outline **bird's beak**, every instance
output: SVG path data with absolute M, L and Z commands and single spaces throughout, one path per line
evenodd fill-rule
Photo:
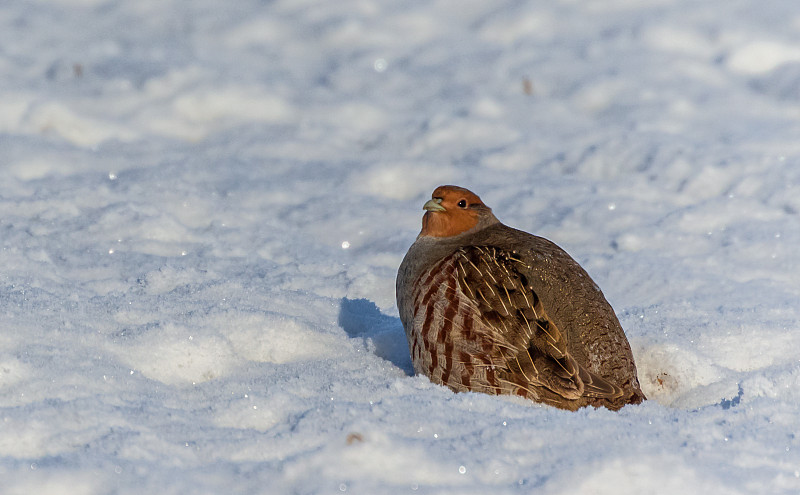
M 446 210 L 441 204 L 444 198 L 434 198 L 424 203 L 423 207 L 424 210 L 435 212 L 441 212 Z

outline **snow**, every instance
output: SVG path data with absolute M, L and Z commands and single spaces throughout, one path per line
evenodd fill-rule
M 4 3 L 0 8 L 0 326 L 0 492 L 5 494 L 300 493 L 788 494 L 800 492 L 800 372 L 798 216 L 800 209 L 800 14 L 794 1 L 514 2 L 276 0 L 272 2 L 63 0 Z M 611 301 L 629 337 L 649 401 L 614 412 L 588 409 L 570 413 L 507 397 L 455 393 L 414 376 L 394 299 L 395 270 L 420 228 L 421 206 L 437 184 L 459 184 L 476 191 L 505 223 L 553 239 L 583 264 Z

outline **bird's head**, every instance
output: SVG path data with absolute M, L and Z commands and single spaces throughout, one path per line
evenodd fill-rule
M 436 187 L 432 194 L 432 199 L 426 202 L 422 207 L 426 211 L 423 217 L 422 228 L 419 236 L 448 237 L 457 235 L 472 229 L 480 224 L 489 224 L 497 221 L 489 207 L 485 205 L 477 195 L 465 188 L 450 185 Z

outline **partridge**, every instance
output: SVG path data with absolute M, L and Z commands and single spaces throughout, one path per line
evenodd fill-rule
M 396 283 L 397 304 L 408 342 L 415 371 L 457 392 L 472 391 L 494 394 L 514 394 L 570 411 L 589 405 L 617 410 L 626 404 L 640 403 L 645 397 L 641 390 L 630 346 L 614 312 L 597 285 L 577 262 L 550 240 L 503 225 L 475 193 L 457 186 L 439 186 L 425 205 L 421 231 L 400 265 Z

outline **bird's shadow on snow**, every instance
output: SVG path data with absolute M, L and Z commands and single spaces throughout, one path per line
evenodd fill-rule
M 363 339 L 368 349 L 376 355 L 392 363 L 410 376 L 414 375 L 407 342 L 400 318 L 384 315 L 373 302 L 367 299 L 354 299 L 342 298 L 338 319 L 338 323 L 351 338 Z

